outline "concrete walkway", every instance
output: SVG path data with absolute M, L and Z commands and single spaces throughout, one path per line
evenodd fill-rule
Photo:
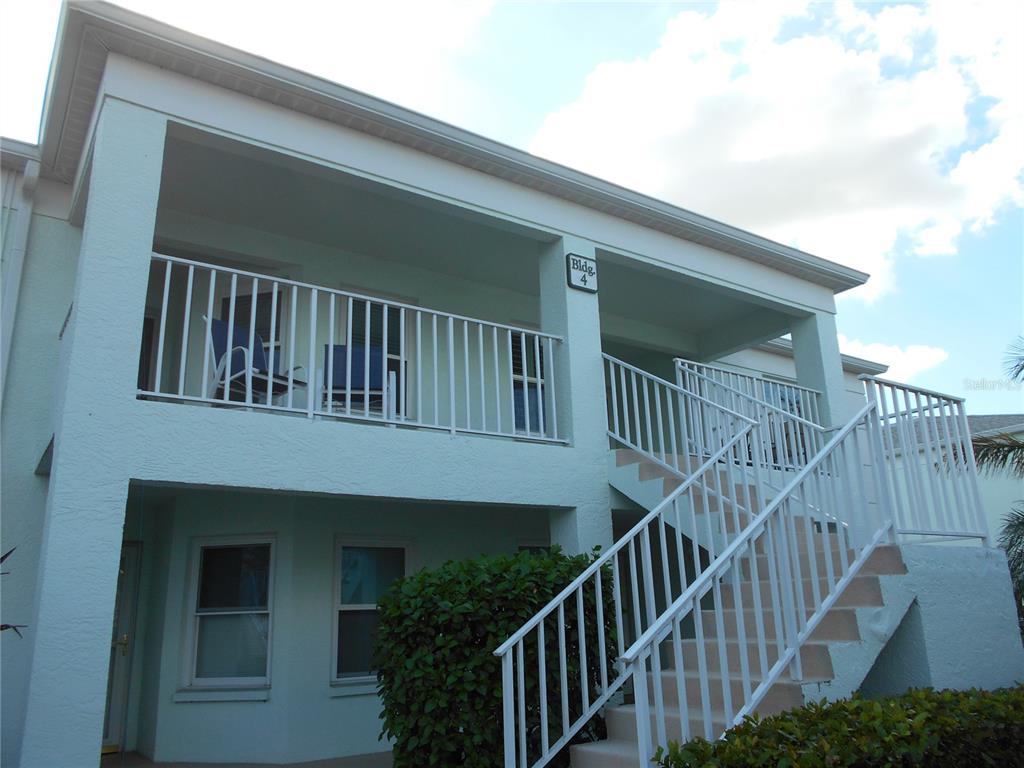
M 100 768 L 211 768 L 215 766 L 219 768 L 392 768 L 392 759 L 390 751 L 379 753 L 309 762 L 281 764 L 253 763 L 170 763 L 165 762 L 155 763 L 135 752 L 103 756 Z

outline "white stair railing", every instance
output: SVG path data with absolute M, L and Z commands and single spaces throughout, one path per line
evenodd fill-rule
M 891 525 L 884 478 L 873 461 L 865 484 L 863 457 L 873 452 L 880 459 L 880 438 L 874 403 L 869 403 L 827 443 L 823 450 L 794 475 L 791 481 L 620 657 L 633 681 L 640 765 L 649 765 L 657 747 L 672 738 L 685 741 L 698 734 L 711 740 L 753 711 L 774 683 L 789 671 L 792 680 L 802 679 L 800 649 L 877 545 L 888 537 Z M 702 733 L 692 734 L 686 678 L 693 671 L 698 679 Z M 767 580 L 771 597 L 770 614 L 755 604 L 751 615 L 744 611 L 744 585 L 754 597 Z M 675 693 L 667 696 L 662 675 L 663 657 L 668 658 Z M 843 526 L 816 521 L 816 510 L 828 507 Z M 712 710 L 712 686 L 720 686 L 720 711 Z M 726 626 L 736 635 L 728 639 Z
M 720 542 L 742 530 L 756 512 L 751 485 L 743 481 L 741 468 L 749 455 L 752 420 L 607 356 L 609 379 L 618 381 L 628 372 L 628 401 L 619 401 L 618 429 L 609 424 L 610 437 L 679 474 L 689 461 L 687 479 L 496 650 L 502 670 L 505 767 L 543 766 L 563 748 L 623 684 L 629 675 L 614 662 L 694 580 L 706 564 L 715 559 Z M 700 460 L 679 449 L 698 442 L 702 452 Z M 701 531 L 701 544 L 681 531 Z M 624 420 L 631 424 L 630 441 L 624 437 Z M 594 615 L 586 615 L 586 605 L 594 605 Z M 660 420 L 655 418 L 659 401 L 662 407 Z M 570 666 L 578 673 L 569 678 Z
M 682 374 L 684 379 L 676 382 L 689 386 L 685 376 L 691 373 L 698 374 L 705 379 L 711 380 L 758 400 L 816 424 L 821 424 L 822 394 L 817 390 L 761 377 L 744 374 L 718 366 L 693 361 L 676 357 L 677 375 Z
M 890 485 L 895 529 L 901 540 L 921 540 L 926 537 L 977 538 L 990 545 L 990 535 L 981 502 L 977 479 L 977 471 L 963 399 L 868 376 L 862 376 L 869 401 L 876 403 L 880 422 L 886 481 Z
M 690 366 L 674 385 L 605 354 L 609 438 L 683 480 L 680 485 L 555 598 L 495 651 L 502 665 L 505 768 L 536 768 L 547 763 L 627 681 L 632 680 L 640 764 L 648 766 L 659 745 L 700 735 L 711 740 L 755 710 L 773 685 L 788 674 L 790 681 L 805 680 L 800 650 L 874 551 L 883 542 L 926 536 L 988 539 L 978 493 L 976 468 L 961 399 L 865 376 L 869 402 L 843 427 L 834 431 Z M 568 680 L 567 634 L 575 633 L 579 680 Z M 546 651 L 554 636 L 558 649 Z M 693 732 L 691 713 L 701 732 Z
M 696 392 L 707 399 L 753 419 L 759 425 L 755 435 L 757 442 L 753 447 L 764 467 L 763 481 L 777 492 L 792 478 L 793 473 L 801 468 L 818 453 L 827 441 L 828 430 L 814 421 L 803 417 L 798 413 L 758 397 L 750 392 L 754 379 L 720 371 L 715 376 L 698 369 L 713 369 L 677 359 L 676 375 L 678 384 L 688 391 Z M 806 395 L 802 400 L 793 395 L 781 400 L 792 404 L 810 401 L 809 390 L 800 390 Z

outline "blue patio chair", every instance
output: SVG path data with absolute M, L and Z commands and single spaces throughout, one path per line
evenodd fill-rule
M 367 380 L 366 355 L 367 346 L 362 343 L 351 343 L 351 379 L 346 372 L 349 357 L 347 345 L 333 345 L 333 370 L 329 366 L 332 355 L 331 345 L 324 345 L 323 390 L 323 402 L 326 403 L 329 396 L 336 402 L 347 402 L 348 386 L 351 383 L 351 401 L 363 406 L 365 397 L 368 404 L 376 398 L 379 403 L 383 403 L 384 387 L 384 350 L 382 345 L 370 344 L 369 349 L 369 367 Z
M 228 346 L 228 322 L 213 318 L 209 323 L 213 372 L 207 391 L 207 397 L 218 399 L 223 390 L 225 379 L 232 395 L 240 395 L 244 398 L 249 391 L 254 399 L 265 397 L 269 386 L 272 398 L 288 391 L 288 372 L 271 371 L 267 360 L 264 341 L 257 332 L 252 340 L 252 359 L 250 360 L 250 341 L 248 328 L 240 324 L 233 328 L 229 355 Z M 292 370 L 292 387 L 305 387 L 305 382 L 295 379 L 293 374 L 303 366 L 295 366 Z

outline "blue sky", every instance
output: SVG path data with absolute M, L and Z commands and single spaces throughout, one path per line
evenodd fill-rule
M 844 350 L 892 364 L 894 378 L 967 397 L 970 412 L 1024 412 L 1024 391 L 1003 382 L 1004 351 L 1024 327 L 1024 89 L 1024 3 L 818 3 L 778 0 L 769 3 L 455 2 L 408 3 L 224 2 L 125 0 L 122 5 L 204 35 L 394 101 L 518 147 L 869 272 L 869 285 L 840 297 L 838 318 Z M 1 0 L 0 18 L 22 34 L 0 47 L 0 133 L 33 141 L 59 7 L 55 0 Z

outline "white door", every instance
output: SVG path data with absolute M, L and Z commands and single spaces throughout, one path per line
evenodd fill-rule
M 102 748 L 103 753 L 117 752 L 122 750 L 127 711 L 127 703 L 132 655 L 134 650 L 135 620 L 139 574 L 140 544 L 136 542 L 123 543 L 115 601 Z

